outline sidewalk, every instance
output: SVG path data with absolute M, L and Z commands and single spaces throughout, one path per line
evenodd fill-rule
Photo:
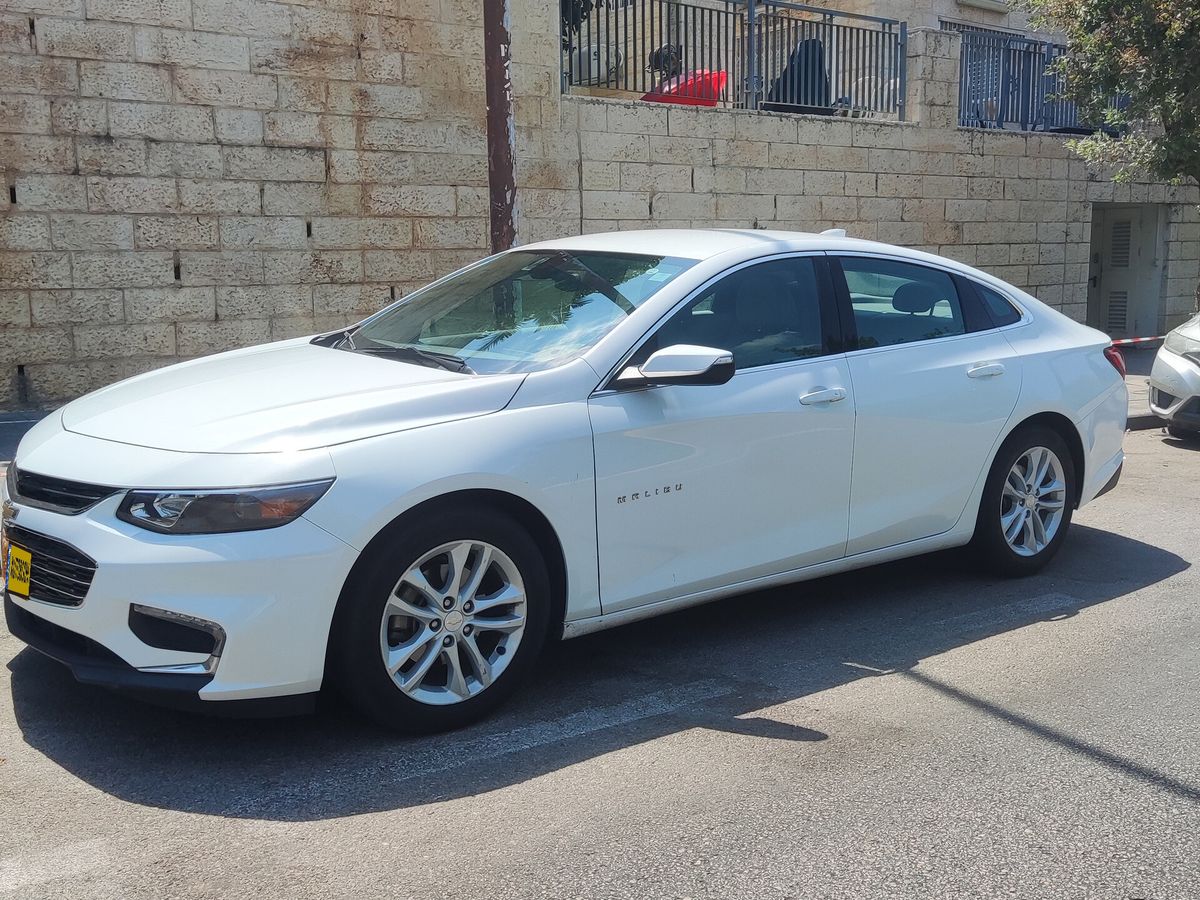
M 1127 368 L 1126 383 L 1129 396 L 1128 428 L 1132 430 L 1142 430 L 1162 427 L 1163 421 L 1150 412 L 1148 379 L 1158 347 L 1156 344 L 1149 347 L 1138 347 L 1122 348 Z

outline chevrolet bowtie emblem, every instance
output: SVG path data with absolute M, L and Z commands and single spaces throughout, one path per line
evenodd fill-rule
M 19 508 L 14 505 L 9 499 L 4 499 L 1 514 L 4 522 L 10 521 L 16 518 L 19 513 Z

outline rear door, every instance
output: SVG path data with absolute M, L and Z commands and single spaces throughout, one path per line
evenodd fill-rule
M 847 254 L 834 257 L 833 273 L 853 347 L 847 358 L 856 401 L 856 425 L 847 553 L 851 555 L 937 535 L 952 528 L 964 512 L 965 504 L 1017 402 L 1022 376 L 1020 361 L 969 285 L 946 270 L 887 257 Z

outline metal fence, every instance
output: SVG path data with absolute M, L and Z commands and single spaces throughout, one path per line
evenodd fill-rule
M 1089 133 L 1097 130 L 1097 125 L 1081 122 L 1076 104 L 1064 98 L 1065 86 L 1062 75 L 1051 69 L 1054 62 L 1067 52 L 1065 46 L 995 31 L 958 27 L 962 40 L 959 96 L 960 124 L 964 126 L 1021 130 L 1039 130 L 1062 133 Z M 1115 107 L 1124 101 L 1115 96 L 1110 101 Z
M 843 13 L 775 0 L 602 0 L 595 6 L 587 0 L 563 0 L 563 90 L 636 95 L 645 101 L 835 115 L 904 117 L 906 24 L 879 17 Z

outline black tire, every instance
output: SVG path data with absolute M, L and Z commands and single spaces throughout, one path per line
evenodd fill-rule
M 1075 467 L 1069 448 L 1058 433 L 1048 427 L 1035 425 L 1021 428 L 1008 437 L 998 452 L 987 478 L 980 505 L 972 546 L 981 564 L 1002 577 L 1024 577 L 1040 571 L 1057 553 L 1069 530 L 1077 495 Z M 1016 463 L 1026 452 L 1035 447 L 1045 447 L 1056 455 L 1063 469 L 1066 488 L 1062 519 L 1054 536 L 1042 550 L 1031 556 L 1020 555 L 1006 541 L 1000 519 L 1002 496 L 1005 480 Z
M 1200 441 L 1200 431 L 1172 424 L 1165 425 L 1168 434 L 1173 438 L 1187 442 L 1195 442 Z
M 535 542 L 515 519 L 497 510 L 452 508 L 398 523 L 377 537 L 362 555 L 341 593 L 331 635 L 327 668 L 337 690 L 366 716 L 394 731 L 413 734 L 436 732 L 463 727 L 490 714 L 511 695 L 531 670 L 546 640 L 552 603 L 546 564 Z M 504 553 L 518 568 L 525 590 L 525 630 L 505 669 L 478 694 L 448 705 L 432 705 L 407 696 L 386 671 L 380 647 L 384 608 L 396 583 L 423 555 L 444 544 L 466 540 L 487 542 Z

